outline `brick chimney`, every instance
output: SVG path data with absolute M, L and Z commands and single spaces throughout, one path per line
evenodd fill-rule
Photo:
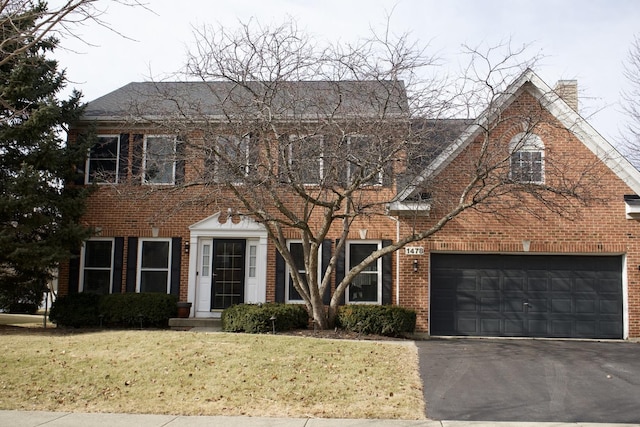
M 562 98 L 569 106 L 577 112 L 579 104 L 578 103 L 578 86 L 577 80 L 559 80 L 556 84 L 554 90 L 558 96 Z

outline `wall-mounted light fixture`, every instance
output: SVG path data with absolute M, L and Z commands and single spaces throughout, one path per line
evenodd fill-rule
M 186 254 L 189 254 L 190 247 L 190 243 L 188 242 L 189 241 L 185 242 L 184 246 L 184 250 Z
M 413 270 L 414 272 L 418 272 L 418 261 L 419 260 L 415 259 L 413 261 Z

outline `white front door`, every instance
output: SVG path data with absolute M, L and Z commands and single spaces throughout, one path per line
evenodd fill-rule
M 220 221 L 218 213 L 189 227 L 191 248 L 198 248 L 190 253 L 188 283 L 188 300 L 194 303 L 195 317 L 219 317 L 222 309 L 232 303 L 257 303 L 266 302 L 267 246 L 267 233 L 263 226 L 247 217 L 241 217 L 239 223 L 230 220 Z

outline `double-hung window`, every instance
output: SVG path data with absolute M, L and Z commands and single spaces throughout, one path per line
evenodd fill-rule
M 350 284 L 346 293 L 346 303 L 359 303 L 382 304 L 382 259 L 379 258 L 370 264 L 354 278 Z M 347 242 L 346 255 L 346 264 L 350 270 L 359 264 L 371 254 L 382 247 L 382 242 L 378 241 L 355 241 L 351 242 Z
M 510 155 L 510 178 L 514 181 L 521 183 L 531 183 L 540 184 L 544 182 L 544 144 L 540 137 L 534 134 L 526 133 L 520 133 L 511 140 L 509 145 Z
M 111 286 L 113 275 L 114 245 L 113 239 L 92 239 L 84 242 L 81 255 L 81 264 L 82 268 L 80 284 L 80 291 L 84 292 L 100 294 L 109 294 L 111 290 Z
M 288 161 L 288 171 L 300 184 L 309 185 L 316 185 L 320 183 L 323 177 L 323 162 L 324 140 L 323 135 L 290 135 L 289 140 L 287 157 Z
M 177 140 L 175 136 L 163 135 L 146 135 L 144 139 L 143 158 L 143 182 L 146 184 L 175 184 L 176 168 L 176 146 Z
M 364 135 L 350 135 L 347 139 L 347 160 L 348 164 L 346 169 L 347 175 L 347 182 L 352 183 L 357 180 L 360 180 L 362 185 L 381 185 L 383 180 L 380 161 L 372 144 L 372 137 Z
M 97 143 L 90 149 L 86 164 L 85 184 L 98 183 L 109 183 L 114 184 L 118 183 L 120 149 L 120 135 L 99 135 Z
M 307 277 L 304 259 L 304 252 L 302 242 L 293 240 L 287 242 L 287 246 L 295 264 L 295 267 L 304 284 L 307 284 Z M 285 297 L 287 302 L 296 303 L 300 303 L 304 302 L 302 297 L 294 287 L 291 268 L 287 263 L 286 269 L 287 285 L 286 283 Z M 320 278 L 320 262 L 322 255 L 320 250 L 318 254 L 318 268 L 317 277 Z
M 248 134 L 241 137 L 234 135 L 221 135 L 216 138 L 216 152 L 213 153 L 214 165 L 214 175 L 217 181 L 222 182 L 240 182 L 250 173 L 250 137 Z
M 171 244 L 171 239 L 154 238 L 152 239 L 141 239 L 138 250 L 138 285 L 137 292 L 148 292 L 169 293 L 170 287 Z

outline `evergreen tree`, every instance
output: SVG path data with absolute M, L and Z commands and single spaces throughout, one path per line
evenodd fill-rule
M 58 70 L 57 62 L 46 57 L 57 47 L 57 40 L 51 37 L 34 40 L 33 36 L 17 37 L 21 34 L 29 35 L 47 10 L 45 3 L 38 2 L 9 19 L 0 19 L 0 35 L 3 47 L 0 58 L 0 309 L 12 311 L 35 311 L 41 301 L 51 272 L 59 262 L 68 259 L 88 234 L 88 230 L 79 224 L 88 190 L 80 186 L 69 185 L 75 178 L 74 166 L 82 162 L 87 150 L 87 144 L 65 145 L 63 138 L 66 125 L 79 117 L 82 112 L 80 93 L 75 91 L 67 100 L 58 100 L 57 96 L 66 84 L 65 72 Z

